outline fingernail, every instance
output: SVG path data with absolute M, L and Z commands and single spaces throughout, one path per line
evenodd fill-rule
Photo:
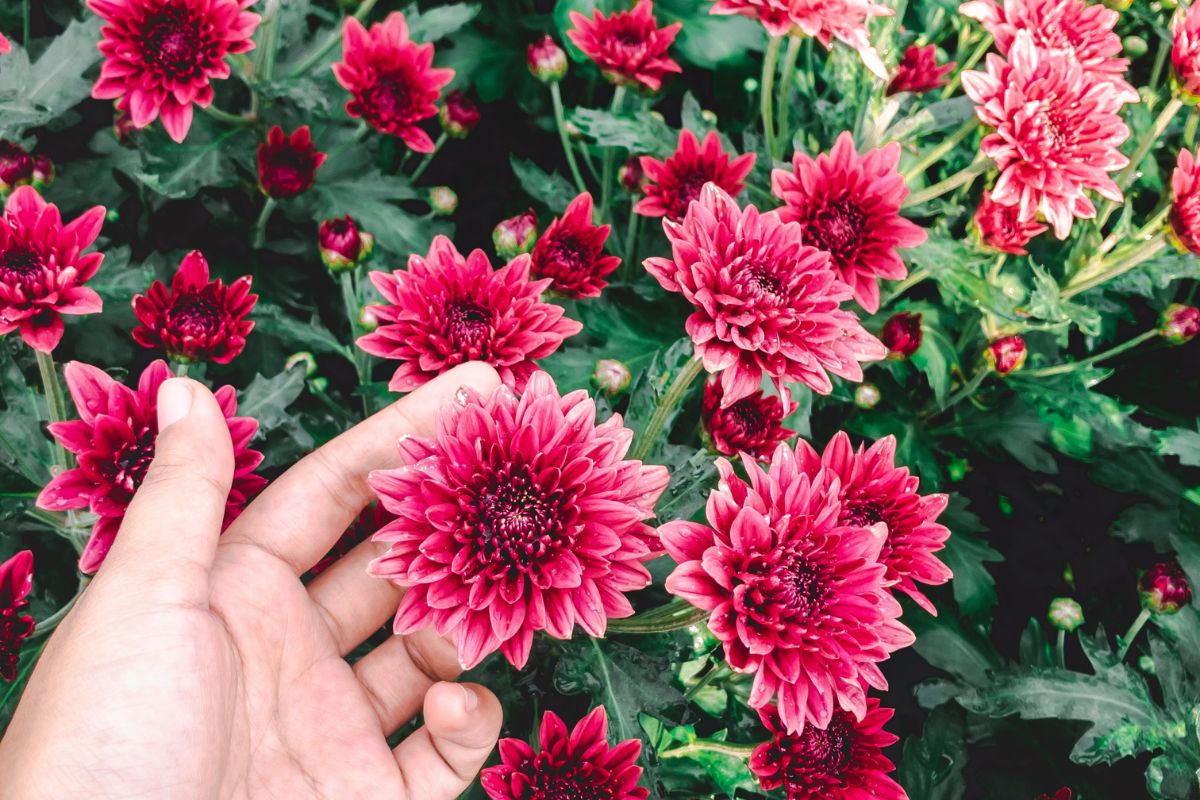
M 476 709 L 479 703 L 479 699 L 475 692 L 466 686 L 460 686 L 464 693 L 464 708 L 468 713 Z
M 164 382 L 160 387 L 157 400 L 157 413 L 158 427 L 160 432 L 187 416 L 192 405 L 193 399 L 192 389 L 187 380 L 180 378 L 173 378 Z
M 465 386 L 460 386 L 455 393 L 454 398 L 455 403 L 461 406 L 465 406 L 467 403 L 470 396 L 469 389 Z

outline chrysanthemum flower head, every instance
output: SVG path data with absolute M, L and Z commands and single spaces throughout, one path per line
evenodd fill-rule
M 875 75 L 886 82 L 889 78 L 886 68 L 870 41 L 867 24 L 871 18 L 894 15 L 894 10 L 885 5 L 865 0 L 790 0 L 789 13 L 793 24 L 803 34 L 815 38 L 827 48 L 831 48 L 834 38 L 857 51 L 865 66 Z
M 609 618 L 628 617 L 634 612 L 624 593 L 646 587 L 651 578 L 642 563 L 658 554 L 657 536 L 646 523 L 669 480 L 666 468 L 624 459 L 633 435 L 616 415 L 597 426 L 594 402 L 581 390 L 561 396 L 549 375 L 536 371 L 519 399 L 504 385 L 485 398 L 468 391 L 464 404 L 443 411 L 433 438 L 407 437 L 399 444 L 406 466 L 372 473 L 369 482 L 386 509 L 398 517 L 375 534 L 374 541 L 390 544 L 388 552 L 371 563 L 370 573 L 408 587 L 395 618 L 396 633 L 409 633 L 432 625 L 439 634 L 451 636 L 466 669 L 498 649 L 518 668 L 526 664 L 535 631 L 542 630 L 559 639 L 569 638 L 576 623 L 593 636 L 603 636 Z
M 595 63 L 609 80 L 619 85 L 627 85 L 647 91 L 658 92 L 667 74 L 681 72 L 681 68 L 667 53 L 682 26 L 677 22 L 659 29 L 653 14 L 653 0 L 639 0 L 631 11 L 618 11 L 606 17 L 597 9 L 590 18 L 576 11 L 569 12 L 573 28 L 567 32 L 568 38 Z
M 264 195 L 278 199 L 288 199 L 304 193 L 314 185 L 317 170 L 326 160 L 326 154 L 317 150 L 312 140 L 309 127 L 305 125 L 298 128 L 290 135 L 285 134 L 280 125 L 275 125 L 268 133 L 266 141 L 260 144 L 257 150 L 257 166 L 259 186 Z
M 434 148 L 433 139 L 418 126 L 421 121 L 438 114 L 437 102 L 442 88 L 452 80 L 455 70 L 431 67 L 435 49 L 432 44 L 418 44 L 410 40 L 406 20 L 402 12 L 391 12 L 383 22 L 372 25 L 369 32 L 354 16 L 346 17 L 343 29 L 343 60 L 332 66 L 338 83 L 352 95 L 345 108 L 350 117 L 361 118 L 377 131 L 398 137 L 413 151 L 430 154 Z
M 540 295 L 551 283 L 550 279 L 530 280 L 530 259 L 526 254 L 495 270 L 482 250 L 474 250 L 464 258 L 446 236 L 434 238 L 427 256 L 411 255 L 407 270 L 369 273 L 372 281 L 387 303 L 369 307 L 380 327 L 357 340 L 358 346 L 372 355 L 401 362 L 388 386 L 394 391 L 410 391 L 460 363 L 473 360 L 486 361 L 498 370 L 504 382 L 519 391 L 535 369 L 534 360 L 552 354 L 566 337 L 579 333 L 583 325 L 564 316 L 562 307 L 541 301 Z
M 1172 203 L 1169 217 L 1171 238 L 1178 248 L 1200 255 L 1200 161 L 1189 150 L 1181 149 L 1177 156 L 1177 162 L 1171 179 L 1172 195 Z
M 0 680 L 15 681 L 18 675 L 19 657 L 22 641 L 32 635 L 35 625 L 34 617 L 21 612 L 28 606 L 27 597 L 32 587 L 33 555 L 30 550 L 19 552 L 12 557 L 0 564 Z
M 134 128 L 144 128 L 160 117 L 169 136 L 178 143 L 184 141 L 193 119 L 193 105 L 210 106 L 214 97 L 211 81 L 228 78 L 231 70 L 226 57 L 250 51 L 256 45 L 251 38 L 260 23 L 260 16 L 247 10 L 256 0 L 88 0 L 88 7 L 105 21 L 99 48 L 104 57 L 100 75 L 91 92 L 95 99 L 118 99 L 117 107 L 129 111 Z
M 998 204 L 993 200 L 990 192 L 984 192 L 973 219 L 976 231 L 982 244 L 993 250 L 1014 255 L 1027 255 L 1026 245 L 1034 238 L 1050 229 L 1035 219 L 1021 220 L 1019 206 L 1006 206 Z
M 844 711 L 835 711 L 828 726 L 823 729 L 808 725 L 800 734 L 788 733 L 775 707 L 760 708 L 760 718 L 773 738 L 756 747 L 748 765 L 766 791 L 782 788 L 787 800 L 908 800 L 907 793 L 888 775 L 896 767 L 882 752 L 899 739 L 882 728 L 895 713 L 890 709 L 881 708 L 878 700 L 869 697 L 865 714 L 860 721 Z
M 732 157 L 723 150 L 718 134 L 714 131 L 707 132 L 702 145 L 691 131 L 685 128 L 681 130 L 676 152 L 663 161 L 646 155 L 639 158 L 643 174 L 641 190 L 646 194 L 634 207 L 634 212 L 650 217 L 665 216 L 669 219 L 677 220 L 683 217 L 692 201 L 696 200 L 707 183 L 713 183 L 732 196 L 737 196 L 744 187 L 746 177 L 752 169 L 756 158 L 754 152 Z
M 1035 48 L 1048 55 L 1061 56 L 1079 65 L 1091 80 L 1111 83 L 1121 103 L 1135 103 L 1139 101 L 1138 91 L 1123 78 L 1130 64 L 1128 59 L 1119 57 L 1122 50 L 1121 37 L 1113 30 L 1121 14 L 1100 3 L 1089 3 L 1084 0 L 1001 0 L 970 0 L 959 7 L 960 13 L 979 22 L 993 37 L 997 49 L 1003 56 L 1008 56 L 1018 34 L 1023 31 L 1029 35 Z
M 500 764 L 481 771 L 481 785 L 491 800 L 644 800 L 649 796 L 648 790 L 637 785 L 643 769 L 636 764 L 642 747 L 639 739 L 629 739 L 610 747 L 607 737 L 608 719 L 604 706 L 597 706 L 569 731 L 561 718 L 550 710 L 544 714 L 539 733 L 539 748 L 537 752 L 523 739 L 507 738 L 499 742 Z
M 714 0 L 711 13 L 715 15 L 738 15 L 758 20 L 771 36 L 785 36 L 795 27 L 790 14 L 791 3 L 787 0 Z
M 841 504 L 840 523 L 857 526 L 886 525 L 887 539 L 880 551 L 879 560 L 886 568 L 885 582 L 908 595 L 930 614 L 938 613 L 931 601 L 917 588 L 917 584 L 939 585 L 951 580 L 952 572 L 933 554 L 944 548 L 951 531 L 935 521 L 947 506 L 948 496 L 944 494 L 919 495 L 919 479 L 906 469 L 895 464 L 896 439 L 893 435 L 882 438 L 869 447 L 860 446 L 856 451 L 845 432 L 837 432 L 820 455 L 803 439 L 797 445 L 797 454 L 803 469 L 815 480 L 822 470 L 839 478 Z
M 552 279 L 551 289 L 569 298 L 598 297 L 607 285 L 606 277 L 618 268 L 621 258 L 604 254 L 604 244 L 611 230 L 611 225 L 595 225 L 593 221 L 593 203 L 591 195 L 585 192 L 572 200 L 561 217 L 554 220 L 541 235 L 532 251 L 532 269 L 535 276 Z
M 907 48 L 885 92 L 888 96 L 903 93 L 924 93 L 948 84 L 947 74 L 955 68 L 957 62 L 950 62 L 940 65 L 936 62 L 937 47 L 932 44 L 921 46 L 913 44 Z
M 127 507 L 146 476 L 154 454 L 158 428 L 156 415 L 158 388 L 173 375 L 165 361 L 156 360 L 143 371 L 135 389 L 121 384 L 98 368 L 78 362 L 70 362 L 63 368 L 67 386 L 80 419 L 50 424 L 49 430 L 56 440 L 77 457 L 78 466 L 57 474 L 37 497 L 37 507 L 50 511 L 87 508 L 98 517 L 79 561 L 79 569 L 87 575 L 98 571 L 118 532 Z M 235 461 L 234 475 L 225 510 L 226 527 L 238 514 L 246 501 L 267 483 L 253 472 L 264 456 L 248 446 L 259 426 L 253 418 L 237 417 L 235 389 L 223 385 L 214 394 L 225 416 L 232 441 Z
M 706 383 L 702 399 L 701 416 L 705 432 L 711 440 L 713 449 L 722 455 L 735 456 L 744 452 L 761 461 L 768 460 L 779 443 L 793 436 L 796 432 L 781 425 L 789 410 L 781 398 L 758 391 L 740 399 L 731 405 L 723 407 L 723 394 L 719 380 Z
M 252 278 L 247 274 L 227 286 L 220 278 L 210 282 L 208 263 L 199 250 L 189 253 L 184 257 L 168 289 L 161 281 L 154 281 L 145 295 L 134 296 L 132 305 L 140 325 L 132 331 L 133 338 L 145 348 L 162 348 L 170 359 L 186 363 L 210 360 L 216 363 L 228 363 L 244 349 L 246 337 L 256 324 L 247 318 L 259 298 L 250 292 Z
M 907 276 L 907 269 L 896 249 L 920 245 L 927 238 L 924 229 L 900 215 L 900 209 L 909 191 L 897 168 L 901 150 L 896 142 L 858 155 L 850 132 L 842 132 L 830 153 L 811 158 L 798 152 L 794 156 L 791 170 L 777 169 L 772 172 L 772 190 L 786 205 L 778 211 L 782 220 L 800 223 L 805 243 L 828 253 L 842 281 L 852 288 L 855 299 L 867 312 L 878 311 L 880 297 L 878 279 L 899 280 Z
M 19 330 L 22 339 L 35 350 L 49 353 L 59 344 L 64 331 L 62 316 L 98 313 L 103 306 L 100 296 L 84 284 L 95 275 L 103 259 L 102 253 L 85 252 L 99 235 L 105 216 L 105 208 L 95 206 L 64 226 L 58 207 L 46 202 L 34 188 L 22 185 L 9 196 L 0 225 L 0 335 Z
M 1173 78 L 1180 91 L 1194 103 L 1200 99 L 1200 8 L 1195 2 L 1188 6 L 1186 12 L 1179 8 L 1172 20 L 1173 43 L 1172 54 Z
M 664 221 L 664 229 L 672 247 L 672 258 L 652 257 L 643 263 L 665 290 L 681 294 L 696 307 L 685 326 L 708 373 L 719 373 L 726 408 L 759 388 L 764 373 L 774 379 L 780 396 L 786 395 L 786 381 L 801 381 L 820 394 L 833 391 L 829 373 L 854 381 L 862 381 L 861 362 L 884 359 L 887 352 L 883 345 L 863 329 L 856 315 L 839 307 L 852 296 L 849 287 L 838 279 L 826 254 L 803 243 L 800 225 L 784 222 L 775 214 L 761 214 L 753 205 L 741 210 L 731 196 L 715 185 L 708 184 L 681 222 Z
M 1119 115 L 1123 102 L 1118 90 L 1111 81 L 1094 81 L 1078 63 L 1063 55 L 1038 50 L 1029 31 L 1020 30 L 1006 60 L 994 54 L 987 56 L 987 72 L 969 71 L 961 76 L 965 93 L 976 103 L 976 114 L 983 123 L 994 130 L 981 141 L 981 151 L 995 162 L 1001 174 L 991 192 L 991 200 L 1001 205 L 1018 207 L 1018 219 L 1025 223 L 1044 216 L 1060 239 L 1067 238 L 1075 218 L 1093 218 L 1097 210 L 1085 192 L 1090 189 L 1115 202 L 1122 202 L 1123 194 L 1108 174 L 1122 168 L 1129 162 L 1118 148 L 1130 134 Z
M 887 538 L 886 525 L 844 521 L 840 479 L 829 471 L 811 475 L 804 469 L 803 454 L 781 443 L 776 450 L 767 471 L 743 455 L 748 483 L 737 476 L 728 460 L 718 459 L 719 485 L 707 498 L 707 525 L 685 521 L 669 522 L 658 530 L 664 545 L 678 565 L 665 582 L 669 592 L 710 613 L 709 628 L 723 644 L 727 662 L 737 671 L 754 674 L 749 703 L 759 709 L 776 699 L 783 728 L 796 734 L 810 725 L 825 729 L 839 707 L 862 720 L 868 710 L 865 686 L 887 688 L 877 663 L 914 641 L 913 634 L 898 621 L 902 608 L 889 592 L 885 566 L 878 558 Z

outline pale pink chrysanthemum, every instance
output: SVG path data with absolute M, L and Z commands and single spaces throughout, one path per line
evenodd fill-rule
M 160 117 L 169 136 L 178 143 L 184 141 L 193 119 L 193 105 L 210 106 L 214 97 L 211 81 L 228 78 L 231 70 L 226 57 L 250 51 L 256 45 L 251 38 L 260 23 L 260 15 L 246 11 L 256 0 L 88 0 L 88 7 L 105 21 L 99 48 L 105 59 L 91 95 L 97 99 L 118 99 L 117 107 L 130 113 L 134 128 L 144 128 Z
M 803 468 L 814 480 L 822 470 L 837 476 L 840 482 L 841 513 L 839 521 L 845 525 L 868 526 L 881 522 L 887 525 L 887 538 L 878 559 L 886 568 L 886 580 L 931 614 L 936 615 L 936 607 L 918 588 L 916 584 L 939 585 L 951 580 L 952 572 L 933 554 L 945 547 L 951 531 L 935 521 L 948 505 L 948 494 L 918 494 L 919 480 L 906 469 L 895 464 L 896 438 L 888 435 L 868 447 L 862 446 L 855 450 L 845 432 L 837 432 L 820 455 L 803 439 L 797 443 L 797 455 Z
M 717 15 L 738 15 L 758 20 L 771 36 L 785 36 L 795 27 L 790 14 L 790 0 L 715 0 L 710 13 Z
M 863 378 L 860 362 L 881 360 L 888 354 L 885 346 L 863 329 L 856 314 L 839 306 L 851 297 L 850 287 L 838 280 L 826 254 L 803 243 L 800 225 L 781 221 L 775 213 L 761 214 L 753 205 L 741 210 L 732 196 L 709 183 L 681 222 L 664 221 L 664 230 L 672 246 L 672 258 L 652 257 L 643 263 L 665 290 L 681 294 L 697 308 L 688 318 L 685 326 L 708 373 L 720 373 L 725 408 L 758 390 L 764 373 L 773 379 L 782 398 L 786 381 L 801 381 L 823 395 L 833 391 L 829 373 L 857 382 Z
M 1049 55 L 1060 55 L 1081 66 L 1092 79 L 1112 83 L 1122 103 L 1135 103 L 1139 101 L 1138 91 L 1123 77 L 1129 66 L 1129 59 L 1119 57 L 1122 50 L 1122 38 L 1113 30 L 1120 17 L 1120 13 L 1099 3 L 1089 3 L 1084 0 L 1003 0 L 1002 5 L 993 0 L 970 0 L 959 7 L 960 13 L 979 22 L 993 37 L 997 50 L 1007 57 L 1020 31 L 1027 31 L 1035 47 Z
M 843 522 L 840 480 L 828 471 L 811 476 L 802 468 L 802 455 L 781 443 L 765 471 L 747 455 L 741 458 L 750 482 L 739 479 L 729 461 L 718 459 L 719 485 L 707 498 L 707 525 L 686 521 L 669 522 L 658 530 L 664 546 L 678 564 L 665 583 L 669 592 L 710 613 L 709 628 L 723 644 L 726 659 L 733 670 L 754 675 L 748 704 L 759 709 L 776 700 L 783 727 L 795 734 L 811 724 L 824 729 L 839 707 L 861 720 L 867 712 L 866 685 L 885 690 L 887 683 L 877 664 L 915 640 L 913 634 L 898 621 L 902 608 L 889 591 L 885 565 L 878 560 L 888 534 L 882 522 L 868 527 Z
M 1200 98 L 1200 4 L 1193 3 L 1188 6 L 1186 12 L 1178 9 L 1172 19 L 1171 26 L 1173 34 L 1172 63 L 1174 80 L 1181 91 L 1193 99 Z
M 1032 221 L 1039 215 L 1048 220 L 1059 240 L 1068 236 L 1075 218 L 1091 219 L 1097 212 L 1086 191 L 1091 190 L 1116 203 L 1123 200 L 1122 192 L 1108 174 L 1126 166 L 1129 159 L 1118 150 L 1130 132 L 1119 116 L 1122 105 L 1120 94 L 1111 82 L 1091 80 L 1081 66 L 1066 57 L 1037 50 L 1028 31 L 1019 31 L 1007 60 L 993 54 L 987 57 L 987 72 L 969 71 L 961 76 L 965 93 L 975 102 L 978 119 L 994 130 L 981 141 L 981 151 L 995 162 L 1001 173 L 990 194 L 993 201 L 1001 205 L 1018 207 L 1020 221 Z
M 777 169 L 772 172 L 772 190 L 786 205 L 778 211 L 782 219 L 799 223 L 802 229 L 804 242 L 828 253 L 842 281 L 852 288 L 855 300 L 870 314 L 878 310 L 880 298 L 878 279 L 900 280 L 906 277 L 907 269 L 896 249 L 917 246 L 925 241 L 926 233 L 923 228 L 901 216 L 900 210 L 909 191 L 897 169 L 901 149 L 896 142 L 858 155 L 851 133 L 842 132 L 829 153 L 819 155 L 814 159 L 800 153 L 794 155 L 791 170 Z
M 407 270 L 370 273 L 370 278 L 388 304 L 369 307 L 380 327 L 357 340 L 358 347 L 375 356 L 401 362 L 388 386 L 392 391 L 410 391 L 462 362 L 481 360 L 495 366 L 505 383 L 519 391 L 536 368 L 533 360 L 548 356 L 558 348 L 564 339 L 579 332 L 583 325 L 564 316 L 563 307 L 541 301 L 540 294 L 551 285 L 552 279 L 530 280 L 531 258 L 526 254 L 495 270 L 482 250 L 474 250 L 465 258 L 446 236 L 436 236 L 427 256 L 411 255 Z
M 652 579 L 642 563 L 658 555 L 657 537 L 646 523 L 669 480 L 667 468 L 624 459 L 633 437 L 617 414 L 597 426 L 595 404 L 582 389 L 562 396 L 547 373 L 535 372 L 520 399 L 502 385 L 486 399 L 467 390 L 464 404 L 442 412 L 434 438 L 406 437 L 399 444 L 406 466 L 372 473 L 369 482 L 386 509 L 398 517 L 375 534 L 374 541 L 390 544 L 389 550 L 371 564 L 370 573 L 408 587 L 395 618 L 396 633 L 410 633 L 432 625 L 440 635 L 452 636 L 463 668 L 470 668 L 498 649 L 518 668 L 527 663 L 534 632 L 542 629 L 557 639 L 569 639 L 576 623 L 593 636 L 604 636 L 608 618 L 628 617 L 634 612 L 624 593 L 646 587 Z
M 833 40 L 837 39 L 857 51 L 865 66 L 875 75 L 886 82 L 889 78 L 888 71 L 871 43 L 867 29 L 867 21 L 873 17 L 890 16 L 894 14 L 894 10 L 885 5 L 865 0 L 791 0 L 789 12 L 793 26 L 804 34 L 815 38 L 827 48 L 831 48 Z

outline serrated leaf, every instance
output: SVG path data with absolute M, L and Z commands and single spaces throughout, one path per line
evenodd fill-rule
M 345 356 L 348 348 L 313 315 L 308 322 L 304 322 L 288 311 L 270 303 L 259 301 L 252 314 L 258 333 L 276 337 L 289 346 L 297 350 L 305 350 L 317 353 L 335 353 Z
M 233 162 L 229 157 L 229 151 L 251 144 L 251 133 L 244 126 L 222 131 L 198 117 L 193 123 L 187 139 L 182 143 L 175 143 L 160 129 L 150 128 L 139 135 L 137 140 L 142 153 L 142 164 L 130 172 L 130 176 L 154 192 L 173 199 L 191 197 L 204 188 L 228 186 L 237 182 L 237 174 Z
M 547 173 L 530 160 L 522 159 L 512 154 L 509 159 L 514 173 L 525 192 L 548 207 L 552 213 L 561 214 L 578 193 L 577 188 L 568 180 L 558 173 Z
M 24 130 L 44 123 L 61 115 L 90 95 L 91 83 L 82 76 L 102 57 L 97 47 L 101 22 L 99 17 L 89 14 L 84 20 L 73 20 L 62 33 L 56 36 L 37 61 L 31 64 L 23 48 L 14 47 L 13 52 L 5 56 L 0 71 L 0 133 L 20 139 Z
M 906 739 L 896 777 L 910 797 L 925 800 L 958 800 L 964 796 L 967 787 L 963 772 L 967 761 L 966 732 L 962 711 L 947 704 L 934 710 L 927 720 L 920 736 Z
M 615 114 L 606 110 L 583 108 L 576 108 L 569 113 L 570 121 L 578 127 L 583 135 L 600 145 L 608 147 L 623 147 L 640 155 L 666 156 L 674 152 L 678 134 L 656 115 L 648 114 Z
M 1154 451 L 1159 454 L 1178 457 L 1183 466 L 1200 466 L 1200 431 L 1179 427 L 1171 427 L 1157 434 L 1158 440 Z
M 259 421 L 259 435 L 262 436 L 290 422 L 291 416 L 287 409 L 300 395 L 305 389 L 305 370 L 300 367 L 278 373 L 270 378 L 258 373 L 239 395 L 238 415 L 252 417 Z
M 481 8 L 479 4 L 469 3 L 458 3 L 430 8 L 422 12 L 415 4 L 409 6 L 405 13 L 412 40 L 418 42 L 435 42 L 458 31 L 472 21 L 479 13 Z
M 967 509 L 967 499 L 954 493 L 950 498 L 948 508 L 938 520 L 952 531 L 944 550 L 938 554 L 954 574 L 951 586 L 960 611 L 964 616 L 976 618 L 989 616 L 997 601 L 994 578 L 985 565 L 989 562 L 1003 562 L 1004 556 L 976 534 L 986 530 L 979 517 Z
M 904 615 L 904 621 L 918 636 L 913 648 L 931 665 L 950 674 L 961 682 L 968 685 L 986 685 L 992 672 L 1002 666 L 1003 660 L 985 636 L 977 630 L 970 629 L 948 614 L 941 614 L 936 618 L 922 612 Z

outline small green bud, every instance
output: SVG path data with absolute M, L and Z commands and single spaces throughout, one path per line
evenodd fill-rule
M 1050 622 L 1056 629 L 1071 632 L 1080 627 L 1085 620 L 1081 605 L 1072 598 L 1060 597 L 1053 599 L 1050 603 L 1047 616 Z
M 314 376 L 317 370 L 317 363 L 313 354 L 307 351 L 299 351 L 289 356 L 285 362 L 285 371 L 289 371 L 298 365 L 304 364 L 305 376 L 310 377 Z

